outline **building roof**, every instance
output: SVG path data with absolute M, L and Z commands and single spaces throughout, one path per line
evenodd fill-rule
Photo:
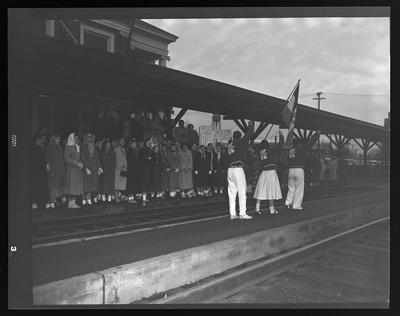
M 91 50 L 81 46 L 45 38 L 37 38 L 36 52 L 34 57 L 37 61 L 34 68 L 41 73 L 35 83 L 40 89 L 61 90 L 68 90 L 81 93 L 131 100 L 151 106 L 160 105 L 183 107 L 194 110 L 271 123 L 279 125 L 283 124 L 280 113 L 286 104 L 285 100 L 203 77 L 169 68 L 132 61 L 123 56 L 118 56 L 110 53 Z M 299 104 L 297 112 L 296 127 L 315 130 L 319 129 L 322 133 L 339 134 L 354 138 L 367 138 L 372 141 L 383 141 L 389 139 L 389 130 L 381 126 L 320 110 Z

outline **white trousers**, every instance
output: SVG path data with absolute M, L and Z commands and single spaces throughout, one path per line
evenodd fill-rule
M 291 168 L 289 169 L 288 178 L 288 191 L 285 204 L 288 205 L 292 205 L 293 207 L 294 208 L 300 208 L 303 200 L 304 192 L 304 170 L 301 168 Z
M 246 213 L 246 182 L 245 174 L 243 168 L 228 168 L 227 178 L 228 182 L 228 187 L 229 207 L 230 215 L 236 215 L 236 199 L 237 193 L 239 196 L 239 205 L 240 215 L 245 215 Z

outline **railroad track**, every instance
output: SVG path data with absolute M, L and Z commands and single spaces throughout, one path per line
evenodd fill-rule
M 155 209 L 128 210 L 122 213 L 62 219 L 40 223 L 33 224 L 33 244 L 35 245 L 69 239 L 91 237 L 100 234 L 122 232 L 124 231 L 153 229 L 162 226 L 189 221 L 193 221 L 223 216 L 227 215 L 227 202 L 225 199 L 196 205 L 181 204 Z M 329 189 L 306 193 L 305 197 L 305 201 L 313 201 L 343 195 L 355 194 L 364 192 L 381 190 L 375 187 L 361 186 L 361 187 Z M 256 202 L 252 199 L 248 199 L 248 207 L 250 210 L 254 208 Z M 275 206 L 283 206 L 284 201 L 280 200 Z

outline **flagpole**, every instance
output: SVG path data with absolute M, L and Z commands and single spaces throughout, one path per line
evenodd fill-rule
M 298 86 L 300 82 L 300 79 L 298 79 L 298 81 L 291 92 L 288 98 L 287 97 L 287 102 L 289 102 L 289 100 L 292 96 L 294 92 Z M 290 130 L 288 130 L 289 133 L 288 133 L 287 137 L 289 137 Z M 284 147 L 286 146 L 286 142 L 285 141 L 285 145 Z M 289 128 L 290 129 L 290 125 Z
M 290 98 L 299 84 L 300 80 L 299 78 L 298 81 L 291 92 L 288 98 L 287 99 L 288 102 Z
M 264 139 L 265 141 L 266 139 L 269 134 L 269 133 L 274 125 L 272 123 L 271 126 Z

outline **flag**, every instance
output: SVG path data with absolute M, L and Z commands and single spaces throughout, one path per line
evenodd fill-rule
M 285 148 L 291 148 L 292 146 L 293 136 L 295 124 L 297 109 L 298 100 L 299 88 L 300 80 L 299 80 L 295 87 L 293 92 L 284 108 L 281 113 L 281 116 L 285 124 L 288 128 L 288 133 L 284 147 Z

